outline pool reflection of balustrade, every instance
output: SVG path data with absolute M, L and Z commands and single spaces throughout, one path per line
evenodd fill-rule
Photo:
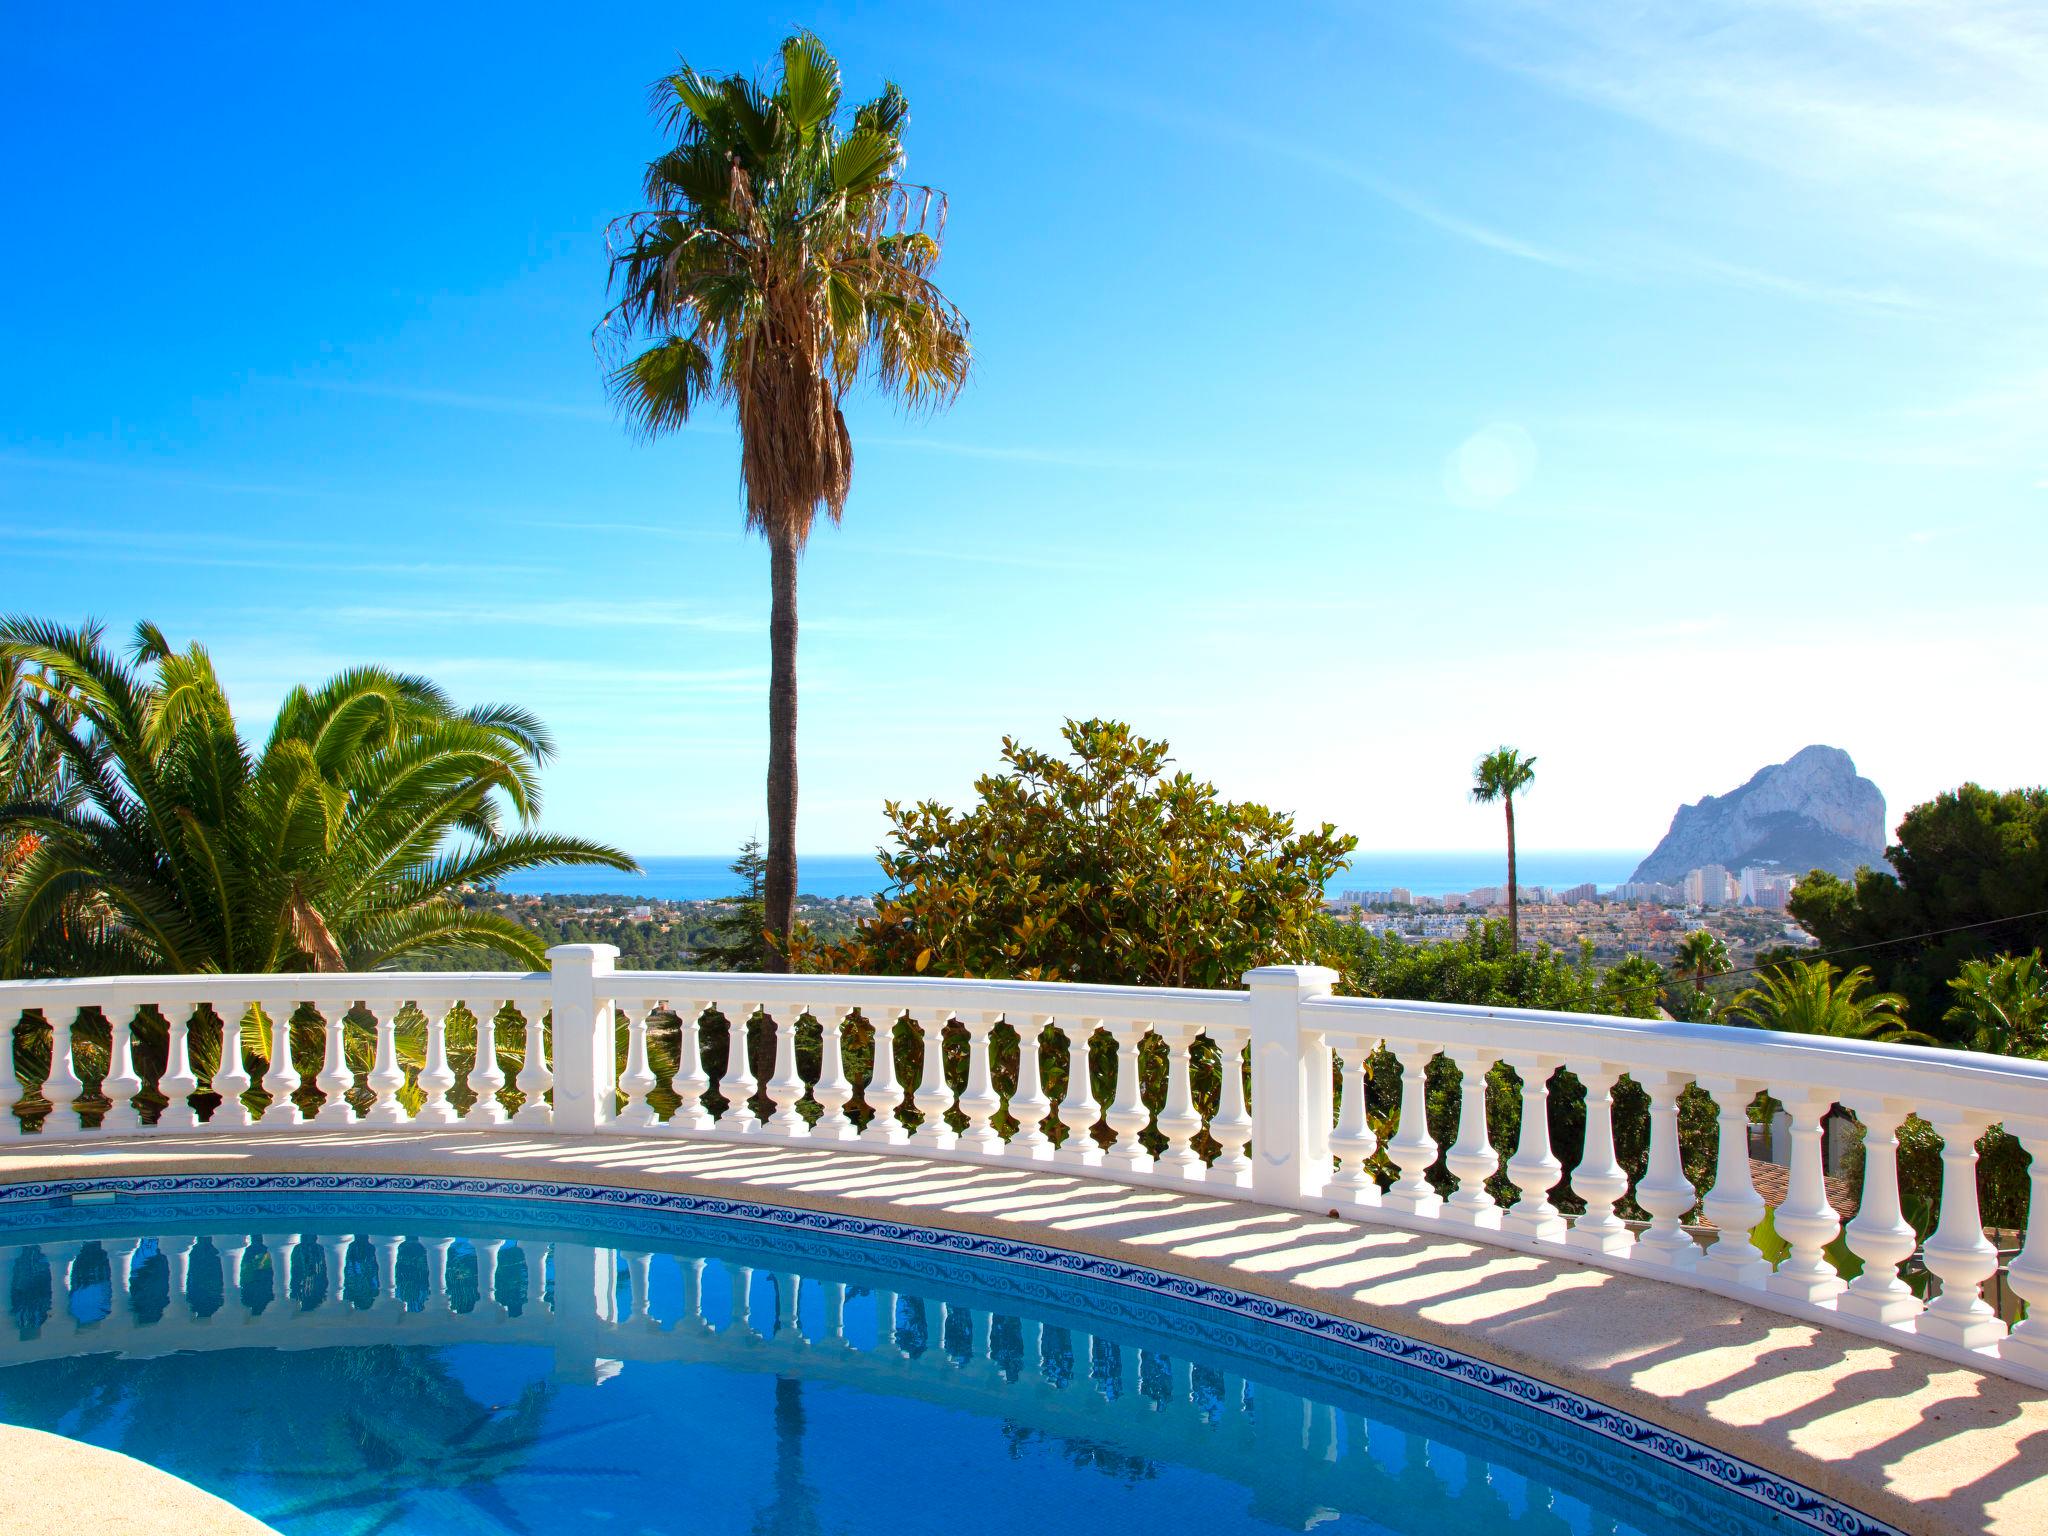
M 0 1278 L 12 1299 L 12 1327 L 0 1329 L 0 1367 L 97 1354 L 142 1361 L 188 1351 L 516 1344 L 550 1349 L 554 1381 L 597 1386 L 642 1363 L 702 1364 L 801 1379 L 947 1406 L 1010 1424 L 1015 1432 L 1076 1445 L 1099 1464 L 1106 1449 L 1131 1462 L 1185 1462 L 1197 1436 L 1204 1470 L 1258 1491 L 1257 1513 L 1285 1527 L 1306 1531 L 1339 1510 L 1402 1507 L 1421 1530 L 1432 1507 L 1469 1520 L 1475 1498 L 1497 1503 L 1495 1530 L 1612 1533 L 1615 1522 L 1503 1465 L 1470 1466 L 1468 1453 L 1420 1431 L 1249 1375 L 1216 1356 L 1204 1364 L 1163 1339 L 1153 1348 L 1014 1313 L 717 1257 L 625 1250 L 562 1241 L 272 1232 L 262 1234 L 164 1235 L 0 1248 Z M 141 1276 L 155 1263 L 168 1267 L 155 1309 L 140 1308 Z M 523 1279 L 499 1292 L 500 1257 L 519 1249 Z M 409 1243 L 425 1253 L 409 1285 L 400 1277 L 400 1252 Z M 472 1282 L 450 1286 L 450 1250 L 460 1250 Z M 1433 1423 L 1486 1431 L 1438 1408 Z M 655 1267 L 667 1270 L 657 1305 Z
M 109 978 L 0 984 L 0 1139 L 23 1135 L 25 1099 L 40 1137 L 87 1138 L 333 1128 L 558 1132 L 833 1146 L 1007 1165 L 1080 1178 L 1184 1188 L 1422 1230 L 1673 1280 L 2048 1386 L 2048 1063 L 1925 1048 L 1681 1023 L 1337 997 L 1320 967 L 1264 967 L 1236 991 L 837 976 L 614 972 L 610 945 L 566 945 L 550 952 L 551 972 Z M 1976 1141 L 1994 1123 L 2018 1137 L 2032 1159 L 2029 1227 L 2004 1281 L 2032 1310 L 2011 1328 L 1983 1296 L 2000 1263 L 1979 1211 Z M 1746 1129 L 1766 1093 L 1791 1120 L 1790 1190 L 1773 1223 L 1791 1253 L 1773 1266 L 1747 1237 L 1766 1209 L 1751 1180 Z M 1901 1208 L 1898 1129 L 1916 1114 L 1944 1139 L 1938 1219 L 1923 1244 Z M 1822 1122 L 1837 1109 L 1861 1123 L 1864 1172 L 1859 1211 L 1845 1226 L 1826 1198 Z M 1705 1188 L 1688 1180 L 1680 1140 L 1680 1094 L 1694 1084 L 1712 1099 L 1719 1147 Z M 702 1024 L 710 1015 L 738 1036 L 757 1015 L 772 1020 L 776 1047 L 768 1081 L 757 1083 L 743 1049 L 708 1062 Z M 1614 1093 L 1625 1077 L 1648 1098 L 1648 1167 L 1632 1181 L 1616 1153 Z M 1585 1088 L 1585 1144 L 1569 1168 L 1551 1142 L 1548 1098 L 1561 1072 Z M 1426 1124 L 1427 1075 L 1441 1058 L 1461 1075 L 1455 1138 L 1441 1147 Z M 1522 1108 L 1514 1146 L 1495 1146 L 1485 1084 L 1496 1063 L 1512 1072 Z M 1371 1075 L 1395 1074 L 1399 1109 L 1385 1140 L 1365 1111 Z M 132 1045 L 139 1015 L 165 1034 L 164 1071 L 145 1084 Z M 320 1059 L 302 1059 L 275 1022 L 318 1014 Z M 881 1039 L 863 1083 L 851 1081 L 848 1042 Z M 23 1084 L 14 1062 L 32 1044 L 51 1064 L 41 1083 Z M 200 1020 L 221 1065 L 201 1080 L 191 1045 Z M 1930 1301 L 1899 1272 L 1915 1256 L 1938 1284 Z M 1846 1281 L 1828 1255 L 1838 1239 L 1861 1265 Z M 82 1042 L 105 1069 L 89 1087 L 78 1072 Z M 1566 1179 L 1584 1211 L 1566 1217 L 1552 1197 Z M 352 1029 L 369 1033 L 368 1071 L 351 1059 Z M 1646 1230 L 1616 1214 L 1625 1195 L 1650 1217 Z M 1696 1211 L 1719 1235 L 1710 1245 L 1684 1223 Z M 1196 1101 L 1197 1052 L 1216 1098 Z M 1149 1100 L 1140 1058 L 1164 1063 Z

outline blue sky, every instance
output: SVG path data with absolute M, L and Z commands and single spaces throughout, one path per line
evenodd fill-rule
M 851 96 L 897 78 L 913 104 L 910 173 L 952 196 L 943 279 L 973 320 L 978 373 L 952 412 L 926 421 L 856 402 L 856 481 L 843 530 L 820 530 L 803 568 L 802 847 L 831 852 L 873 845 L 884 798 L 964 797 L 1006 732 L 1049 743 L 1067 714 L 1126 717 L 1227 791 L 1337 822 L 1372 848 L 1492 846 L 1498 816 L 1463 799 L 1472 759 L 1504 739 L 1541 759 L 1520 824 L 1529 847 L 1647 847 L 1675 807 L 1817 740 L 1846 747 L 1899 811 L 1957 781 L 2039 782 L 2048 468 L 2048 17 L 2035 6 L 1784 3 L 1778 6 L 977 6 L 11 7 L 0 22 L 0 143 L 9 181 L 0 292 L 0 607 L 127 628 L 141 616 L 210 645 L 253 732 L 287 686 L 369 658 L 430 673 L 464 698 L 531 704 L 559 733 L 547 821 L 647 852 L 720 851 L 761 826 L 767 554 L 742 533 L 734 437 L 724 421 L 645 447 L 616 427 L 587 340 L 603 301 L 602 233 L 657 146 L 644 89 L 680 53 L 708 69 L 763 66 L 792 22 L 814 26 L 841 55 Z

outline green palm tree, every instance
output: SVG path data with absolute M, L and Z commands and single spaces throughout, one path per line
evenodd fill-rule
M 1507 837 L 1509 929 L 1512 944 L 1519 948 L 1518 884 L 1514 808 L 1514 794 L 1527 789 L 1533 781 L 1536 764 L 1535 757 L 1524 758 L 1515 748 L 1503 745 L 1482 758 L 1476 766 L 1471 796 L 1476 803 L 1487 804 L 1498 801 L 1504 805 Z
M 1905 999 L 1892 992 L 1863 993 L 1873 978 L 1868 967 L 1858 967 L 1842 975 L 1829 961 L 1793 962 L 1760 976 L 1760 985 L 1745 990 L 1733 1002 L 1730 1014 L 1766 1029 L 1841 1038 L 1935 1044 L 1931 1037 L 1910 1028 L 1901 1013 Z
M 1999 956 L 1994 962 L 1979 958 L 1966 961 L 1959 975 L 1948 983 L 1957 1000 L 1944 1013 L 1944 1021 L 1968 1036 L 1971 1049 L 2021 1057 L 2048 1058 L 2048 967 L 2044 967 L 2040 950 L 2025 954 Z
M 1726 974 L 1733 966 L 1725 941 L 1709 930 L 1701 928 L 1688 932 L 1678 945 L 1672 961 L 1673 973 L 1692 978 L 1696 998 L 1705 993 L 1707 977 Z
M 654 109 L 675 143 L 645 168 L 646 208 L 613 222 L 609 236 L 614 304 L 596 328 L 611 394 L 629 421 L 649 438 L 680 429 L 708 404 L 733 406 L 739 429 L 747 524 L 770 545 L 772 587 L 768 839 L 763 896 L 766 922 L 784 968 L 795 911 L 797 564 L 821 508 L 837 523 L 851 486 L 852 446 L 840 402 L 863 377 L 910 408 L 942 406 L 963 387 L 971 361 L 967 321 L 934 282 L 946 204 L 932 189 L 902 180 L 908 103 L 894 84 L 843 118 L 839 65 L 815 37 L 799 33 L 781 46 L 777 79 L 765 84 L 742 75 L 708 76 L 683 64 L 654 87 Z
M 539 936 L 500 914 L 464 908 L 456 892 L 529 868 L 561 863 L 636 867 L 616 848 L 532 829 L 539 806 L 537 772 L 552 750 L 543 726 L 525 711 L 496 705 L 459 710 L 427 680 L 364 667 L 288 695 L 260 755 L 243 742 L 207 652 L 196 644 L 174 653 L 155 626 L 141 625 L 127 660 L 108 650 L 96 625 L 72 630 L 18 617 L 0 621 L 0 659 L 30 669 L 31 711 L 54 742 L 75 790 L 0 805 L 0 834 L 36 840 L 0 899 L 0 974 L 16 974 L 62 950 L 73 972 L 261 972 L 376 968 L 417 953 L 483 947 L 535 968 L 544 964 Z M 83 903 L 105 914 L 103 929 L 83 944 L 65 925 Z

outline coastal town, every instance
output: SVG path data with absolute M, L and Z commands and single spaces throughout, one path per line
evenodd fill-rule
M 1667 963 L 1687 934 L 1704 928 L 1721 938 L 1738 968 L 1768 950 L 1812 946 L 1814 938 L 1785 912 L 1797 876 L 1777 865 L 1749 865 L 1736 872 L 1713 863 L 1689 870 L 1679 882 L 1632 881 L 1602 891 L 1590 881 L 1569 887 L 1521 886 L 1517 889 L 1521 943 L 1574 951 L 1590 939 L 1596 960 L 1607 964 L 1632 954 Z M 1337 918 L 1415 943 L 1462 937 L 1476 920 L 1507 915 L 1507 888 L 1498 886 L 1442 895 L 1420 895 L 1407 888 L 1344 890 L 1327 908 Z

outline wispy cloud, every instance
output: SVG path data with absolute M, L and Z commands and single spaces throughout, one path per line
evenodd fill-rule
M 545 600 L 521 602 L 513 609 L 502 603 L 437 601 L 428 605 L 346 605 L 333 610 L 332 618 L 341 622 L 376 624 L 453 624 L 466 626 L 514 621 L 519 625 L 582 630 L 607 629 L 665 629 L 725 633 L 760 633 L 765 627 L 764 621 L 739 615 L 706 612 L 685 603 L 658 600 L 587 601 Z
M 51 552 L 91 549 L 96 560 L 134 564 L 234 569 L 446 577 L 545 574 L 546 567 L 511 563 L 411 561 L 368 555 L 359 547 L 336 543 L 226 535 L 186 529 L 166 533 L 145 530 L 0 525 L 0 540 Z
M 297 377 L 290 382 L 308 389 L 474 412 L 601 421 L 616 420 L 615 411 L 595 403 L 553 401 L 363 381 L 316 377 Z
M 0 465 L 29 471 L 150 484 L 219 494 L 357 501 L 368 499 L 357 494 L 301 483 L 224 479 L 208 474 L 148 464 L 128 464 L 71 457 L 0 453 Z

